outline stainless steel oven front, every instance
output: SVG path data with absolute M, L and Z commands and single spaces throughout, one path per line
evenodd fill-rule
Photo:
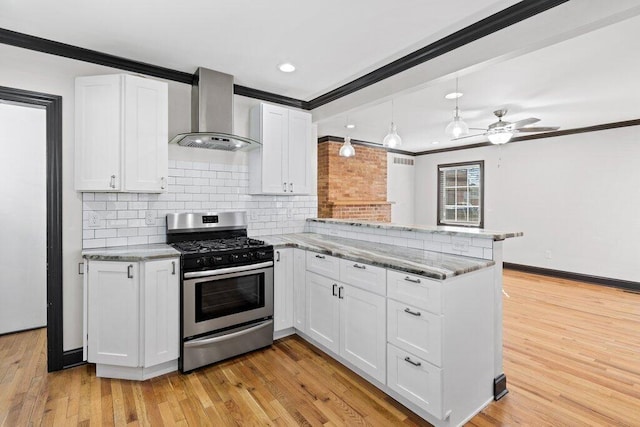
M 183 282 L 183 309 L 181 370 L 185 372 L 239 354 L 270 345 L 273 341 L 273 262 L 269 261 L 255 264 L 184 273 Z

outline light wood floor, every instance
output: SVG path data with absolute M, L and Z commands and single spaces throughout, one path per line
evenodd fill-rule
M 0 337 L 0 426 L 54 425 L 181 425 L 185 426 L 268 425 L 427 425 L 404 407 L 302 340 L 294 337 L 281 340 L 269 349 L 252 353 L 187 375 L 175 373 L 144 382 L 99 379 L 90 365 L 50 374 L 46 374 L 46 331 L 42 329 Z M 505 288 L 510 297 L 505 299 L 505 371 L 508 377 L 510 393 L 501 401 L 492 403 L 468 424 L 475 426 L 501 425 L 566 426 L 598 425 L 640 426 L 640 295 L 613 289 L 515 272 L 505 271 Z

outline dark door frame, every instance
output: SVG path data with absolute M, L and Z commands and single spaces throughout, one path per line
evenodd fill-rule
M 62 102 L 61 96 L 47 94 L 0 86 L 0 100 L 22 105 L 44 107 L 46 111 L 46 176 L 47 248 L 47 350 L 48 372 L 63 369 L 63 332 L 62 269 Z

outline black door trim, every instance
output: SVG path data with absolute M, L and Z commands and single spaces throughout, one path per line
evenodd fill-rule
M 37 106 L 44 107 L 46 111 L 46 172 L 47 180 L 46 184 L 47 236 L 47 350 L 48 372 L 63 369 L 63 332 L 62 269 L 62 97 L 59 96 L 0 86 L 0 99 L 8 102 L 30 106 Z

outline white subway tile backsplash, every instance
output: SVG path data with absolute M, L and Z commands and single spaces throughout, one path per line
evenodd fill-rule
M 484 238 L 477 238 L 473 237 L 471 243 L 473 246 L 487 248 L 492 249 L 493 245 L 493 241 L 492 239 Z
M 306 218 L 317 217 L 317 196 L 276 196 L 248 194 L 248 166 L 169 160 L 168 192 L 159 194 L 133 193 L 83 193 L 83 248 L 166 242 L 165 216 L 171 212 L 243 210 L 248 211 L 248 232 L 253 236 L 300 232 L 307 230 Z M 101 220 L 98 227 L 89 227 L 88 220 L 90 212 L 96 212 Z M 153 225 L 146 224 L 146 213 L 151 211 L 155 221 Z M 350 228 L 346 225 L 339 235 L 347 236 Z

